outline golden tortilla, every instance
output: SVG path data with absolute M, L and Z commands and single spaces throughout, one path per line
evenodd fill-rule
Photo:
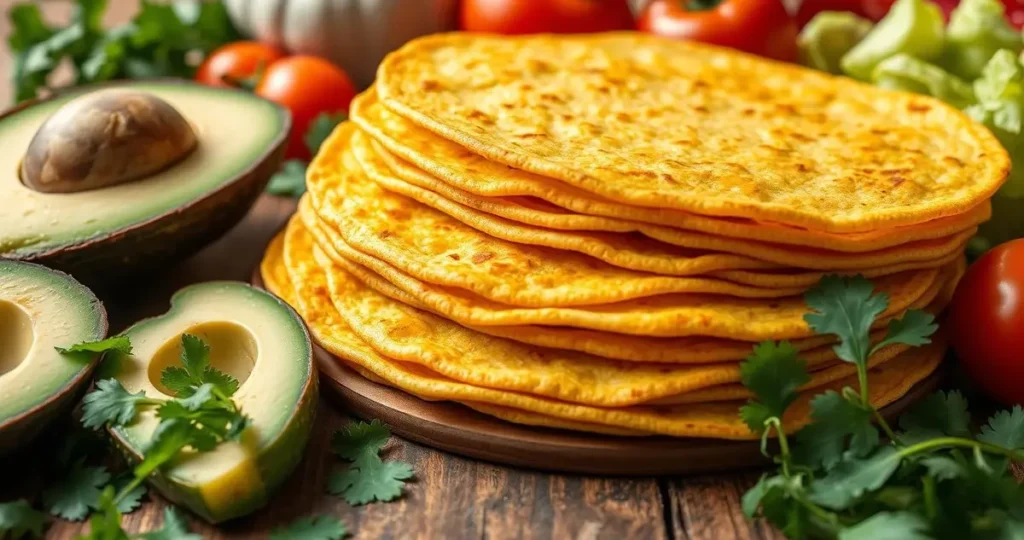
M 657 256 L 652 259 L 627 257 L 624 264 L 610 258 L 602 259 L 615 265 L 636 264 L 634 269 L 669 275 L 677 273 L 670 245 L 710 252 L 718 251 L 746 256 L 788 267 L 835 271 L 848 271 L 909 262 L 930 261 L 962 252 L 962 246 L 977 232 L 975 227 L 948 237 L 909 243 L 873 252 L 851 254 L 822 249 L 780 245 L 717 236 L 677 229 L 639 224 L 635 230 L 646 237 L 662 241 L 663 245 L 626 234 L 583 231 L 566 232 L 528 225 L 494 216 L 463 205 L 399 179 L 368 147 L 365 135 L 356 132 L 351 139 L 350 150 L 366 176 L 388 191 L 405 196 L 441 212 L 481 232 L 513 242 L 573 250 L 591 254 L 579 247 L 581 243 L 597 246 L 612 246 L 628 253 L 640 248 L 640 252 Z
M 497 36 L 454 33 L 430 36 L 410 42 L 381 62 L 376 88 L 382 105 L 430 131 L 490 160 L 562 181 L 605 198 L 639 206 L 678 209 L 704 215 L 750 218 L 833 232 L 857 232 L 917 223 L 963 213 L 987 200 L 1005 181 L 1010 165 L 1009 157 L 993 134 L 957 109 L 931 97 L 882 89 L 845 78 L 699 43 L 664 39 L 642 33 L 611 33 L 583 36 Z
M 343 321 L 327 294 L 327 277 L 317 264 L 286 268 L 293 290 L 271 290 L 297 308 L 320 345 L 339 358 L 393 386 L 423 399 L 452 401 L 495 406 L 531 414 L 529 418 L 535 421 L 548 417 L 555 419 L 557 427 L 594 425 L 637 432 L 685 437 L 706 437 L 745 440 L 757 439 L 738 418 L 740 402 L 609 409 L 568 403 L 510 392 L 472 386 L 445 378 L 422 367 L 389 359 L 379 354 L 357 337 Z M 869 379 L 871 401 L 877 408 L 893 402 L 935 369 L 937 364 L 913 355 L 902 356 L 872 373 Z M 808 403 L 812 394 L 804 393 L 784 419 L 786 431 L 792 432 L 808 422 Z M 264 268 L 281 259 L 281 255 L 268 252 Z M 845 380 L 825 388 L 840 388 L 855 381 Z M 270 247 L 281 246 L 281 242 L 274 242 Z
M 352 142 L 358 158 L 371 151 L 400 179 L 474 209 L 518 222 L 551 229 L 617 232 L 639 231 L 641 224 L 669 226 L 689 231 L 764 242 L 821 248 L 845 252 L 868 252 L 917 241 L 947 237 L 979 225 L 991 218 L 991 203 L 987 200 L 964 213 L 928 221 L 914 226 L 892 227 L 859 233 L 839 234 L 816 231 L 749 219 L 703 216 L 686 212 L 630 206 L 599 199 L 568 185 L 489 161 L 448 140 L 438 140 L 428 148 L 414 145 L 424 137 L 422 128 L 382 108 L 377 101 L 373 89 L 355 98 L 352 109 L 352 118 L 372 141 L 367 144 L 357 138 Z
M 807 310 L 802 297 L 796 296 L 771 300 L 747 299 L 716 295 L 686 294 L 667 294 L 613 303 L 575 307 L 518 307 L 497 303 L 462 289 L 425 283 L 378 259 L 352 248 L 333 230 L 326 230 L 308 204 L 303 204 L 299 215 L 320 244 L 338 257 L 339 262 L 349 261 L 367 268 L 426 308 L 461 324 L 476 327 L 532 325 L 581 328 L 650 337 L 706 336 L 748 341 L 803 338 L 813 334 L 802 319 Z M 882 277 L 875 282 L 876 287 L 890 296 L 890 304 L 885 317 L 900 313 L 916 301 L 928 296 L 927 304 L 943 285 L 936 268 Z

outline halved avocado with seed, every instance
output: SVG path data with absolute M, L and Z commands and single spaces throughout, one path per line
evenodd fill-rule
M 0 455 L 30 441 L 52 420 L 68 410 L 88 383 L 95 365 L 96 355 L 84 354 L 61 354 L 54 347 L 68 348 L 77 343 L 101 340 L 107 333 L 107 317 L 103 306 L 93 293 L 68 275 L 36 265 L 0 259 Z
M 0 116 L 0 197 L 6 208 L 0 215 L 0 257 L 38 262 L 64 270 L 89 281 L 156 267 L 194 251 L 221 235 L 244 216 L 280 164 L 291 123 L 289 112 L 278 105 L 248 93 L 199 85 L 183 81 L 144 81 L 79 88 L 39 102 L 31 102 Z
M 142 321 L 124 332 L 133 343 L 133 354 L 104 364 L 100 377 L 116 377 L 129 392 L 144 391 L 148 397 L 166 399 L 174 397 L 160 381 L 166 367 L 180 365 L 182 334 L 196 335 L 209 346 L 211 366 L 237 379 L 241 385 L 232 398 L 252 422 L 240 442 L 224 442 L 210 452 L 200 453 L 189 451 L 149 480 L 165 497 L 213 523 L 245 515 L 265 505 L 272 493 L 298 464 L 309 437 L 317 403 L 318 385 L 309 336 L 299 316 L 288 306 L 270 294 L 241 283 L 213 282 L 184 288 L 173 297 L 171 308 L 165 315 Z M 109 430 L 116 443 L 132 461 L 141 460 L 159 421 L 151 408 L 142 410 L 134 423 Z

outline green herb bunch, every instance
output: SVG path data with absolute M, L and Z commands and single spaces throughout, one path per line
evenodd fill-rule
M 15 57 L 13 81 L 17 101 L 35 98 L 41 89 L 47 88 L 47 78 L 63 61 L 68 60 L 75 70 L 75 85 L 124 78 L 176 77 L 191 78 L 204 56 L 221 45 L 241 38 L 231 23 L 223 3 L 196 0 L 167 3 L 142 0 L 138 14 L 129 23 L 107 30 L 103 28 L 103 19 L 108 4 L 107 0 L 77 0 L 70 23 L 62 27 L 52 26 L 43 19 L 38 2 L 23 2 L 10 7 L 8 14 L 12 30 L 7 42 Z
M 900 418 L 897 432 L 869 401 L 868 360 L 879 350 L 897 343 L 913 346 L 927 345 L 937 326 L 929 313 L 913 310 L 890 322 L 884 340 L 872 345 L 869 335 L 871 327 L 888 306 L 888 296 L 874 293 L 871 282 L 861 277 L 847 278 L 828 276 L 804 296 L 812 312 L 804 317 L 815 333 L 835 335 L 839 343 L 833 348 L 840 359 L 857 366 L 858 388 L 844 387 L 841 392 L 829 391 L 816 396 L 810 401 L 811 422 L 790 437 L 783 431 L 783 415 L 797 397 L 799 388 L 810 380 L 804 363 L 789 343 L 763 342 L 741 366 L 743 384 L 757 397 L 742 408 L 741 417 L 754 432 L 762 434 L 762 450 L 767 457 L 770 436 L 777 436 L 779 451 L 774 460 L 780 467 L 777 475 L 766 475 L 742 498 L 745 515 L 767 519 L 790 538 L 907 539 L 1024 538 L 1024 490 L 1009 473 L 1011 460 L 1024 460 L 1024 411 L 1019 407 L 995 414 L 976 436 L 972 431 L 966 400 L 959 392 L 939 392 L 924 399 Z

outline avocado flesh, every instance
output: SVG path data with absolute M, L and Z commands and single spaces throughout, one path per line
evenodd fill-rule
M 115 376 L 130 392 L 144 391 L 147 396 L 164 399 L 172 397 L 161 391 L 160 372 L 179 358 L 181 334 L 195 334 L 210 346 L 211 365 L 237 378 L 242 385 L 232 399 L 253 422 L 240 442 L 225 442 L 211 452 L 186 454 L 150 480 L 167 498 L 186 507 L 210 522 L 218 522 L 248 514 L 266 503 L 270 495 L 297 465 L 309 436 L 317 400 L 317 379 L 312 363 L 312 349 L 305 327 L 291 308 L 269 294 L 240 283 L 216 282 L 189 287 L 174 295 L 168 314 L 138 323 L 125 332 L 133 344 L 133 354 L 105 367 L 99 377 Z M 140 460 L 159 421 L 152 408 L 143 411 L 132 425 L 113 429 L 112 435 L 128 456 Z
M 79 244 L 126 229 L 172 211 L 211 192 L 243 175 L 273 147 L 287 124 L 287 115 L 271 103 L 246 93 L 197 85 L 151 82 L 125 82 L 120 87 L 151 93 L 171 104 L 191 123 L 199 139 L 199 146 L 188 158 L 164 171 L 145 179 L 96 190 L 65 194 L 49 194 L 36 192 L 23 185 L 18 174 L 19 164 L 38 128 L 58 109 L 82 92 L 71 92 L 0 118 L 0 163 L 6 164 L 0 171 L 0 200 L 5 201 L 6 209 L 0 213 L 0 257 L 23 258 Z
M 87 359 L 59 354 L 54 347 L 69 347 L 77 343 L 103 339 L 107 329 L 106 314 L 101 304 L 91 291 L 67 275 L 37 265 L 5 260 L 0 260 L 0 359 L 0 453 L 24 443 L 29 435 L 42 427 L 32 424 L 48 422 L 63 405 L 71 405 L 76 389 L 87 382 L 94 364 Z

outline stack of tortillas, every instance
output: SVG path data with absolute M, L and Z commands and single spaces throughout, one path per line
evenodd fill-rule
M 355 100 L 350 121 L 337 128 L 308 170 L 308 193 L 286 231 L 270 245 L 262 269 L 265 283 L 298 309 L 323 347 L 361 374 L 427 400 L 451 400 L 513 422 L 613 434 L 664 434 L 683 437 L 755 438 L 736 414 L 749 395 L 740 384 L 739 365 L 759 340 L 791 340 L 814 372 L 788 423 L 793 429 L 805 421 L 808 397 L 831 387 L 856 386 L 854 365 L 838 362 L 829 337 L 815 336 L 802 317 L 809 311 L 801 295 L 827 273 L 863 274 L 890 297 L 876 340 L 889 319 L 911 308 L 942 311 L 964 269 L 963 247 L 991 211 L 988 200 L 1008 174 L 1009 158 L 991 134 L 954 109 L 930 98 L 891 91 L 718 48 L 633 34 L 513 38 L 451 34 L 413 41 L 383 61 L 375 86 Z M 872 358 L 871 397 L 878 407 L 893 402 L 936 369 L 944 350 L 940 340 L 924 348 L 889 347 Z

